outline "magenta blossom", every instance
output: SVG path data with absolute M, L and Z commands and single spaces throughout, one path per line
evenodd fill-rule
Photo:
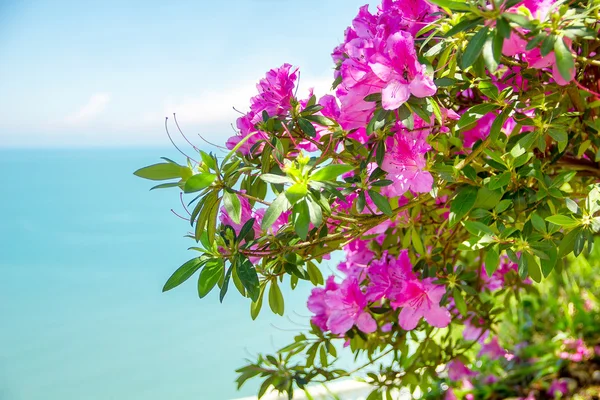
M 232 149 L 246 136 L 253 134 L 251 138 L 240 147 L 240 152 L 244 154 L 249 154 L 251 148 L 258 142 L 269 137 L 264 133 L 256 130 L 256 125 L 263 120 L 263 112 L 267 113 L 269 117 L 279 116 L 283 116 L 287 114 L 291 108 L 291 101 L 293 97 L 298 68 L 293 68 L 290 64 L 284 64 L 280 68 L 272 69 L 266 73 L 265 78 L 261 79 L 257 85 L 258 94 L 250 99 L 250 111 L 246 114 L 238 119 L 236 125 L 239 130 L 239 134 L 228 139 L 226 145 L 228 149 Z
M 374 302 L 386 298 L 393 301 L 401 297 L 408 281 L 417 279 L 412 270 L 412 265 L 408 256 L 408 251 L 404 249 L 396 259 L 386 254 L 379 260 L 374 261 L 368 268 L 368 274 L 370 281 L 367 291 L 367 299 Z
M 382 169 L 388 172 L 387 178 L 393 181 L 393 184 L 384 188 L 383 193 L 389 196 L 400 196 L 409 190 L 418 193 L 425 193 L 431 190 L 433 183 L 433 178 L 429 172 L 424 170 L 426 166 L 425 154 L 430 148 L 426 141 L 426 133 L 420 131 L 416 131 L 405 134 L 398 132 L 392 137 L 387 139 L 386 144 L 386 153 L 382 165 Z
M 334 276 L 330 276 L 327 280 L 324 288 L 313 288 L 309 297 L 307 305 L 310 311 L 315 314 L 311 319 L 312 323 L 325 332 L 327 329 L 327 321 L 330 314 L 330 310 L 325 301 L 325 297 L 327 293 L 337 290 L 339 286 L 334 280 Z
M 458 359 L 453 359 L 447 364 L 448 372 L 448 378 L 453 381 L 458 381 L 467 378 L 473 377 L 478 374 L 467 367 L 467 366 Z
M 440 328 L 446 327 L 451 322 L 451 315 L 447 309 L 439 305 L 441 299 L 445 293 L 446 289 L 440 285 L 432 284 L 433 278 L 427 278 L 421 282 L 414 280 L 407 282 L 406 286 L 402 294 L 393 304 L 396 307 L 403 307 L 399 315 L 399 324 L 405 330 L 410 330 L 414 329 L 422 318 L 431 325 Z
M 502 348 L 498 342 L 498 337 L 493 337 L 490 342 L 481 345 L 481 349 L 478 354 L 478 357 L 485 355 L 489 356 L 493 360 L 500 358 L 506 355 L 507 351 L 503 348 Z
M 569 392 L 569 388 L 568 381 L 565 379 L 559 379 L 553 381 L 547 391 L 548 395 L 552 397 L 552 398 L 556 398 L 559 394 L 563 396 L 568 394 Z
M 367 300 L 365 295 L 361 290 L 355 277 L 348 277 L 337 290 L 325 292 L 325 302 L 329 309 L 330 314 L 327 320 L 327 326 L 332 333 L 337 334 L 344 334 L 355 325 L 362 331 L 366 333 L 373 333 L 377 328 L 377 324 L 371 315 L 365 310 L 367 306 Z

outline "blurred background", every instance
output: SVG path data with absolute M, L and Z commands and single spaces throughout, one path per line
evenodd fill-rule
M 318 97 L 331 86 L 333 67 L 329 52 L 343 39 L 343 31 L 366 0 L 233 0 L 228 2 L 190 1 L 20 1 L 0 0 L 0 274 L 0 400 L 133 399 L 228 399 L 256 393 L 252 382 L 236 393 L 234 370 L 257 353 L 276 350 L 307 324 L 308 313 L 305 304 L 310 284 L 300 285 L 293 294 L 286 294 L 286 318 L 263 312 L 255 322 L 249 318 L 249 302 L 232 291 L 221 306 L 215 294 L 199 301 L 193 279 L 170 293 L 160 293 L 165 280 L 192 255 L 185 250 L 193 243 L 183 237 L 190 226 L 169 211 L 181 209 L 177 191 L 147 192 L 153 184 L 134 177 L 132 172 L 165 156 L 183 162 L 183 158 L 170 144 L 164 130 L 164 118 L 175 112 L 187 137 L 207 151 L 197 134 L 221 145 L 233 132 L 231 125 L 238 114 L 232 107 L 245 112 L 257 82 L 267 70 L 288 62 L 301 68 L 299 96 L 313 86 Z

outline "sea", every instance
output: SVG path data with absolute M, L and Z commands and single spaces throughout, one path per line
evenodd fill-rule
M 154 183 L 133 176 L 135 169 L 161 161 L 160 156 L 183 160 L 173 149 L 146 149 L 2 149 L 0 156 L 0 400 L 130 400 L 177 399 L 222 400 L 254 395 L 260 382 L 250 381 L 238 391 L 235 384 L 236 370 L 259 353 L 271 353 L 290 342 L 297 333 L 306 331 L 309 315 L 305 304 L 312 285 L 304 281 L 293 291 L 285 284 L 286 313 L 283 317 L 272 314 L 266 304 L 256 321 L 250 318 L 250 303 L 232 287 L 221 305 L 217 291 L 199 300 L 194 277 L 171 292 L 161 293 L 162 286 L 174 270 L 194 255 L 188 248 L 196 242 L 183 236 L 190 230 L 189 224 L 172 213 L 186 214 L 176 189 L 148 191 Z M 335 267 L 326 261 L 322 267 L 325 276 Z

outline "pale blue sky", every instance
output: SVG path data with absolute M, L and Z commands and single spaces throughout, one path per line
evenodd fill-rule
M 365 0 L 232 0 L 227 2 L 207 1 L 132 1 L 0 0 L 0 146 L 45 146 L 60 147 L 81 146 L 164 145 L 168 143 L 163 130 L 164 116 L 175 111 L 190 137 L 199 132 L 222 142 L 232 131 L 230 125 L 237 118 L 232 106 L 245 111 L 255 83 L 268 69 L 289 62 L 301 68 L 301 94 L 314 85 L 321 94 L 332 82 L 331 50 L 343 37 L 343 32 Z

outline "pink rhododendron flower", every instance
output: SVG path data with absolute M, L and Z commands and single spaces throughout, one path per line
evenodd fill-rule
M 468 378 L 473 377 L 478 374 L 470 369 L 458 359 L 453 359 L 447 364 L 448 372 L 448 378 L 453 381 L 458 381 L 464 378 Z
M 478 354 L 478 358 L 484 355 L 488 356 L 493 360 L 503 357 L 507 353 L 506 350 L 499 345 L 497 337 L 493 337 L 489 342 L 482 345 L 480 350 Z
M 410 132 L 405 134 L 398 132 L 392 137 L 388 138 L 386 142 L 386 153 L 382 165 L 382 169 L 388 172 L 387 179 L 392 180 L 393 184 L 383 188 L 382 192 L 391 197 L 401 196 L 409 190 L 419 193 L 425 193 L 431 190 L 433 183 L 433 178 L 429 172 L 424 170 L 426 166 L 426 160 L 424 155 L 430 148 L 426 141 L 426 133 L 419 131 Z
M 468 148 L 472 147 L 475 142 L 486 139 L 489 135 L 491 127 L 493 122 L 497 116 L 495 113 L 492 112 L 485 115 L 481 118 L 477 120 L 474 127 L 462 133 L 464 138 L 463 142 L 464 146 Z
M 559 72 L 555 54 L 553 50 L 545 56 L 542 56 L 539 48 L 534 48 L 528 51 L 526 48 L 528 42 L 520 37 L 517 33 L 512 32 L 510 38 L 503 43 L 502 53 L 507 56 L 514 57 L 512 56 L 520 55 L 522 59 L 528 63 L 531 68 L 539 69 L 550 68 L 552 69 L 552 75 L 557 84 L 565 86 L 575 77 L 575 68 L 572 68 L 570 72 L 570 79 L 566 80 L 564 78 Z M 565 38 L 565 44 L 569 50 L 571 46 L 571 39 Z
M 331 312 L 325 301 L 325 297 L 326 293 L 337 290 L 339 286 L 334 280 L 334 276 L 330 276 L 327 280 L 324 288 L 313 288 L 309 297 L 307 305 L 310 311 L 315 314 L 311 319 L 312 323 L 324 331 L 328 330 L 327 325 L 327 321 Z
M 552 397 L 553 398 L 557 397 L 559 394 L 563 396 L 568 394 L 569 392 L 569 388 L 568 381 L 565 379 L 554 379 L 547 391 L 548 395 Z
M 483 333 L 484 327 L 483 329 L 484 320 L 480 318 L 473 320 L 477 317 L 473 315 L 465 321 L 465 327 L 463 331 L 463 338 L 470 341 L 473 340 L 479 340 L 480 342 L 486 339 L 489 333 L 487 330 Z M 478 323 L 477 325 L 473 322 L 477 321 Z
M 268 71 L 265 78 L 261 79 L 257 85 L 259 94 L 251 98 L 250 103 L 250 111 L 245 115 L 237 119 L 236 127 L 240 130 L 239 135 L 231 137 L 227 140 L 226 145 L 228 149 L 232 149 L 245 137 L 255 132 L 257 132 L 240 147 L 239 151 L 243 154 L 249 154 L 251 148 L 258 142 L 267 138 L 267 135 L 255 129 L 256 124 L 263 120 L 262 112 L 265 111 L 270 117 L 286 115 L 291 108 L 291 101 L 297 77 L 297 68 L 294 69 L 290 64 L 284 64 L 279 68 Z
M 443 286 L 432 284 L 432 278 L 427 278 L 421 282 L 414 280 L 408 281 L 402 294 L 392 303 L 396 307 L 403 307 L 399 315 L 399 324 L 405 330 L 410 330 L 414 329 L 422 318 L 431 325 L 436 327 L 443 328 L 447 326 L 451 320 L 450 312 L 445 308 L 439 305 L 440 301 L 446 290 Z
M 559 354 L 560 358 L 569 360 L 575 362 L 580 362 L 588 359 L 592 357 L 593 353 L 592 349 L 587 347 L 582 339 L 565 339 L 562 344 L 563 350 Z
M 375 103 L 363 100 L 370 94 L 381 93 L 383 108 L 392 110 L 397 108 L 408 100 L 410 96 L 425 97 L 435 94 L 436 88 L 431 77 L 426 74 L 424 66 L 418 62 L 414 43 L 413 35 L 427 23 L 435 19 L 431 11 L 437 8 L 423 0 L 411 0 L 409 6 L 406 2 L 386 0 L 374 15 L 369 12 L 368 6 L 361 7 L 359 13 L 352 23 L 352 27 L 346 30 L 344 42 L 334 50 L 332 57 L 340 67 L 335 77 L 342 77 L 342 82 L 338 87 L 336 94 L 341 103 L 340 125 L 346 130 L 365 128 L 375 108 Z
M 365 309 L 367 305 L 367 300 L 365 295 L 361 290 L 356 278 L 348 277 L 337 290 L 325 292 L 325 302 L 329 309 L 329 316 L 327 320 L 327 326 L 332 333 L 337 334 L 344 334 L 355 325 L 362 331 L 366 333 L 372 333 L 377 329 L 377 325 L 374 319 Z
M 412 270 L 412 265 L 408 256 L 408 250 L 403 250 L 397 259 L 387 254 L 381 259 L 373 262 L 368 269 L 368 274 L 370 281 L 366 294 L 369 301 L 378 301 L 384 298 L 394 301 L 400 297 L 404 290 L 408 281 L 417 279 Z

